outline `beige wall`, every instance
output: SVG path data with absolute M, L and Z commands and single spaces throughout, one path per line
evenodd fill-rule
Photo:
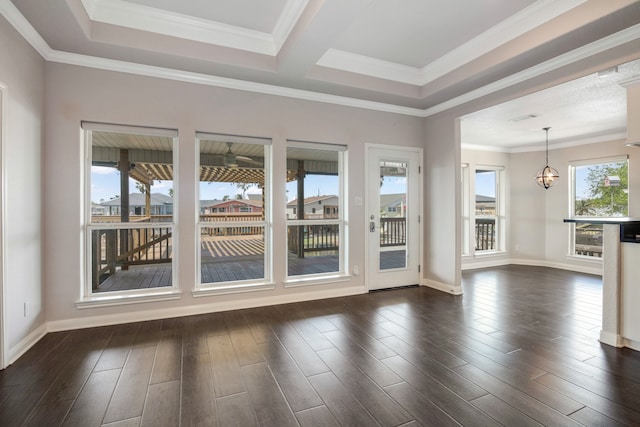
M 47 320 L 71 327 L 82 324 L 81 318 L 110 315 L 112 320 L 122 313 L 162 310 L 166 313 L 184 313 L 277 301 L 282 302 L 299 293 L 328 291 L 324 296 L 336 295 L 342 290 L 364 291 L 363 274 L 337 284 L 284 289 L 282 284 L 285 274 L 284 263 L 286 201 L 284 188 L 285 180 L 286 139 L 346 144 L 348 148 L 349 242 L 349 272 L 355 264 L 364 269 L 364 207 L 353 204 L 354 197 L 364 197 L 364 143 L 373 143 L 421 147 L 423 142 L 422 119 L 418 118 L 333 105 L 91 69 L 67 65 L 47 63 L 46 110 L 47 119 L 44 175 L 47 185 L 44 201 L 46 242 L 44 267 L 47 292 Z M 176 246 L 179 258 L 177 278 L 182 294 L 178 301 L 78 310 L 73 303 L 79 299 L 84 267 L 81 236 L 82 186 L 80 124 L 81 120 L 179 129 L 179 140 L 177 153 L 178 173 L 177 191 L 179 231 Z M 196 179 L 194 138 L 197 131 L 273 138 L 274 174 L 274 274 L 277 287 L 275 291 L 195 298 L 190 295 L 196 280 Z
M 1 234 L 4 242 L 4 313 L 6 340 L 5 354 L 8 362 L 31 343 L 27 337 L 36 333 L 44 325 L 45 317 L 43 298 L 41 260 L 42 248 L 42 215 L 41 200 L 42 192 L 41 155 L 44 121 L 44 61 L 14 29 L 0 16 L 0 86 L 7 87 L 3 93 L 5 110 L 3 114 L 4 138 L 2 145 L 2 175 L 4 194 L 4 216 Z M 24 308 L 25 302 L 28 306 L 26 316 Z
M 628 155 L 630 167 L 629 172 L 629 214 L 636 217 L 640 216 L 640 197 L 633 197 L 640 193 L 640 149 L 624 146 L 625 140 L 615 140 L 549 150 L 549 164 L 560 172 L 560 180 L 554 187 L 544 190 L 535 183 L 534 176 L 544 164 L 544 153 L 539 151 L 512 154 L 462 150 L 462 161 L 474 165 L 493 161 L 506 166 L 509 185 L 507 192 L 508 200 L 507 252 L 490 258 L 475 259 L 471 257 L 463 259 L 463 269 L 494 264 L 506 264 L 511 263 L 543 265 L 589 272 L 599 272 L 601 267 L 598 259 L 596 263 L 579 258 L 568 256 L 570 227 L 562 221 L 569 216 L 570 178 L 568 174 L 569 165 L 571 161 Z

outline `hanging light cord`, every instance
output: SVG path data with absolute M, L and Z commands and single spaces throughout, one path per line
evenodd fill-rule
M 545 130 L 546 134 L 546 161 L 545 165 L 547 166 L 549 165 L 548 158 L 548 132 L 550 128 L 551 127 L 546 127 L 542 129 Z

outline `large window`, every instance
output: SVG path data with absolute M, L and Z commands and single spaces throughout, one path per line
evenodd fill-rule
M 346 153 L 346 147 L 336 145 L 307 143 L 288 140 L 287 155 L 286 187 L 287 197 L 287 276 L 289 281 L 300 279 L 317 278 L 345 274 L 345 241 L 346 227 L 344 219 L 344 179 L 343 164 Z
M 270 238 L 270 223 L 268 206 L 269 168 L 268 155 L 271 141 L 267 139 L 214 134 L 198 133 L 200 160 L 199 209 L 199 259 L 200 289 L 217 291 L 231 289 L 248 289 L 271 282 L 270 254 L 268 250 Z
M 478 166 L 475 170 L 474 178 L 475 192 L 474 199 L 475 215 L 475 252 L 493 252 L 503 249 L 504 209 L 502 202 L 503 192 L 501 182 L 501 176 L 502 168 Z
M 173 154 L 177 131 L 90 123 L 83 123 L 87 156 L 86 186 L 87 190 L 86 230 L 87 242 L 87 283 L 85 287 L 85 296 L 149 293 L 156 289 L 173 287 L 173 243 L 175 234 L 174 217 L 174 171 Z
M 628 215 L 628 161 L 626 156 L 618 157 L 570 162 L 570 189 L 571 193 L 570 216 L 575 218 L 580 217 L 623 217 Z M 570 254 L 575 255 L 593 257 L 602 257 L 603 225 L 584 223 L 570 225 L 571 229 Z

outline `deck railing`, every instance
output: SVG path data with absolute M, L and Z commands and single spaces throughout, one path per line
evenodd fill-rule
M 602 257 L 603 228 L 602 225 L 594 224 L 578 224 L 575 229 L 575 246 L 574 251 L 576 255 L 580 255 L 596 257 Z
M 475 223 L 475 251 L 490 250 L 495 250 L 495 219 L 491 218 L 476 218 Z
M 402 217 L 396 217 L 394 218 L 380 218 L 380 247 L 403 246 L 406 244 L 406 218 Z
M 288 226 L 288 248 L 290 253 L 300 254 L 299 242 L 302 241 L 302 246 L 303 253 L 321 251 L 334 251 L 339 249 L 339 225 L 335 224 L 328 225 L 316 224 L 311 225 Z M 300 239 L 299 233 L 303 233 L 303 239 Z
M 91 233 L 92 259 L 92 286 L 94 290 L 111 275 L 116 273 L 118 267 L 125 270 L 130 266 L 171 262 L 172 248 L 172 227 L 154 227 L 150 228 L 95 229 Z

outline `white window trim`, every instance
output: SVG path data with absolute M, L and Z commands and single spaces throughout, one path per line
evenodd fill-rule
M 348 147 L 344 145 L 310 142 L 295 140 L 287 140 L 287 147 L 304 148 L 314 150 L 336 151 L 338 155 L 338 219 L 301 220 L 295 219 L 286 220 L 286 227 L 304 225 L 338 225 L 339 233 L 339 266 L 338 271 L 324 273 L 289 276 L 288 256 L 285 257 L 285 272 L 284 287 L 287 288 L 334 283 L 348 279 L 352 276 L 345 270 L 348 263 L 348 223 L 346 219 L 348 215 L 347 173 L 348 153 Z M 286 251 L 288 255 L 288 245 Z
M 490 255 L 501 255 L 506 253 L 506 188 L 505 167 L 503 166 L 476 164 L 473 169 L 473 191 L 469 190 L 469 201 L 472 202 L 473 209 L 469 209 L 470 224 L 469 225 L 469 254 L 473 254 L 473 258 L 481 258 Z M 496 214 L 493 216 L 477 216 L 475 212 L 475 195 L 476 197 L 475 175 L 478 170 L 496 171 L 496 186 L 495 190 L 496 198 Z M 495 249 L 489 250 L 475 250 L 475 237 L 471 240 L 471 236 L 475 236 L 475 222 L 477 218 L 495 218 L 496 234 L 496 245 Z
M 197 184 L 196 195 L 197 228 L 198 232 L 196 254 L 197 254 L 196 279 L 192 292 L 193 297 L 202 297 L 276 289 L 273 279 L 272 230 L 271 188 L 272 176 L 272 140 L 268 138 L 232 135 L 202 132 L 196 132 L 196 180 Z M 200 214 L 200 179 L 199 175 L 200 157 L 200 141 L 204 139 L 215 140 L 222 139 L 226 142 L 245 143 L 265 146 L 264 165 L 265 180 L 263 190 L 265 206 L 263 206 L 264 220 L 260 221 L 212 222 L 202 222 Z M 263 227 L 264 233 L 264 277 L 260 279 L 218 282 L 202 283 L 201 246 L 202 229 L 211 227 L 220 228 L 251 227 Z M 226 210 L 217 212 L 229 212 Z
M 83 165 L 84 187 L 82 202 L 83 208 L 83 225 L 81 233 L 83 242 L 82 259 L 80 265 L 84 267 L 81 275 L 83 282 L 80 287 L 80 298 L 75 303 L 77 309 L 91 308 L 176 299 L 180 298 L 180 291 L 177 278 L 178 252 L 175 244 L 171 263 L 172 267 L 171 286 L 141 289 L 93 293 L 92 286 L 91 231 L 97 229 L 114 229 L 171 228 L 173 242 L 178 242 L 178 209 L 174 209 L 172 216 L 172 222 L 154 223 L 91 223 L 91 179 L 92 131 L 105 131 L 123 133 L 132 133 L 157 136 L 163 136 L 172 138 L 172 153 L 174 189 L 177 188 L 178 166 L 178 153 L 176 149 L 178 141 L 178 131 L 174 129 L 155 128 L 138 126 L 122 125 L 83 121 L 81 125 L 81 138 L 84 157 Z M 178 191 L 174 195 L 174 206 L 178 206 Z
M 471 224 L 470 217 L 470 194 L 469 187 L 470 189 L 469 178 L 469 163 L 462 163 L 461 168 L 461 211 L 462 215 L 461 222 L 461 231 L 462 235 L 461 244 L 462 245 L 461 252 L 461 256 L 465 259 L 471 257 L 470 244 L 471 241 L 470 236 Z
M 586 218 L 575 215 L 576 187 L 576 167 L 622 162 L 629 162 L 629 154 L 622 155 L 587 159 L 574 160 L 570 160 L 567 167 L 569 180 L 568 182 L 569 188 L 568 213 L 568 218 Z M 568 223 L 569 228 L 568 239 L 568 252 L 565 258 L 569 259 L 598 264 L 602 264 L 602 257 L 597 257 L 585 255 L 580 255 L 575 253 L 575 223 Z M 629 201 L 627 198 L 627 209 L 629 206 Z M 608 217 L 596 217 L 599 218 L 610 218 Z

